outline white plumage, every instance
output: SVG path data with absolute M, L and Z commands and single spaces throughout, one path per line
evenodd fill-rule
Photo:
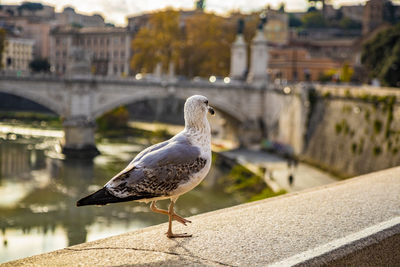
M 183 131 L 166 141 L 152 146 L 139 153 L 125 169 L 115 176 L 100 190 L 78 201 L 76 206 L 91 205 L 101 205 L 132 200 L 137 201 L 152 202 L 151 209 L 155 212 L 169 215 L 169 226 L 167 234 L 168 237 L 184 237 L 191 236 L 185 234 L 177 235 L 172 233 L 172 220 L 174 219 L 186 225 L 189 221 L 181 217 L 174 212 L 174 204 L 179 196 L 189 191 L 199 184 L 206 177 L 211 165 L 211 132 L 209 123 L 207 119 L 207 112 L 214 114 L 214 110 L 208 105 L 208 101 L 206 97 L 198 95 L 194 95 L 186 100 L 184 109 L 185 127 Z M 172 201 L 168 210 L 160 210 L 154 205 L 157 200 L 168 198 Z

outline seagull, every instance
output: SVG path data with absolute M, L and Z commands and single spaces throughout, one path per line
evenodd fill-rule
M 168 238 L 189 237 L 193 236 L 186 234 L 172 234 L 172 221 L 175 220 L 185 225 L 192 222 L 175 213 L 174 206 L 179 196 L 193 189 L 202 181 L 210 170 L 211 162 L 211 131 L 207 116 L 207 112 L 214 116 L 214 109 L 210 106 L 207 98 L 200 95 L 193 95 L 186 100 L 184 107 L 184 114 L 185 126 L 184 130 L 168 140 L 149 147 L 140 152 L 128 165 L 128 166 L 106 183 L 103 188 L 77 201 L 77 206 L 94 205 L 105 205 L 111 203 L 134 201 L 151 203 L 150 207 L 153 212 L 169 215 L 169 226 L 166 234 Z M 170 199 L 170 204 L 168 210 L 159 209 L 156 205 L 157 200 Z

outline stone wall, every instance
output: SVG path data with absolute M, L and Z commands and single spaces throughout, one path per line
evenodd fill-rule
M 400 164 L 400 106 L 396 99 L 399 99 L 397 91 L 384 92 L 378 89 L 353 90 L 349 89 L 318 88 L 310 107 L 309 121 L 304 139 L 305 143 L 301 157 L 306 160 L 345 177 L 361 174 L 396 166 Z
M 282 90 L 271 90 L 267 92 L 265 96 L 264 121 L 267 131 L 267 138 L 273 142 L 290 146 L 295 154 L 299 154 L 303 151 L 304 143 L 304 133 L 306 130 L 308 109 L 307 98 L 307 90 L 301 87 L 292 87 L 286 93 Z

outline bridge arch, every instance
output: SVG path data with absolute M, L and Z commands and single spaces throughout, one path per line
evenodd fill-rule
M 60 116 L 64 115 L 63 114 L 63 105 L 54 101 L 46 95 L 42 94 L 39 92 L 31 90 L 19 90 L 10 86 L 11 87 L 0 86 L 0 92 L 16 96 L 27 99 L 31 101 L 41 105 L 47 108 L 55 113 Z
M 235 120 L 240 123 L 246 122 L 246 116 L 236 107 L 227 99 L 221 96 L 208 94 L 202 90 L 177 89 L 169 89 L 165 88 L 155 89 L 146 88 L 135 92 L 130 92 L 129 95 L 125 94 L 115 97 L 106 101 L 107 102 L 94 108 L 92 115 L 95 118 L 99 117 L 105 113 L 117 107 L 148 99 L 174 97 L 182 100 L 186 100 L 189 97 L 196 94 L 204 95 L 209 98 L 210 104 L 212 106 L 217 110 L 222 111 L 223 114 L 227 115 Z

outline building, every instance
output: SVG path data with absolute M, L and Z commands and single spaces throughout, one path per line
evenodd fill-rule
M 89 16 L 76 13 L 74 9 L 69 7 L 65 8 L 62 13 L 56 13 L 54 7 L 40 4 L 27 2 L 20 5 L 2 5 L 0 11 L 0 27 L 5 27 L 1 24 L 7 25 L 7 28 L 11 28 L 14 34 L 22 38 L 29 39 L 33 39 L 35 42 L 33 53 L 33 58 L 41 58 L 48 59 L 50 56 L 50 30 L 58 26 L 76 25 L 82 27 L 104 27 L 105 25 L 104 19 L 100 15 L 96 15 Z
M 43 20 L 53 20 L 55 17 L 55 11 L 54 7 L 40 4 L 38 3 L 32 3 L 26 2 L 19 5 L 1 5 L 1 7 L 0 14 L 9 16 L 10 17 L 22 17 L 38 19 Z M 35 7 L 31 8 L 32 5 L 36 6 Z
M 48 22 L 42 20 L 36 19 L 32 20 L 26 17 L 10 17 L 5 20 L 7 24 L 9 29 L 13 34 L 26 39 L 31 39 L 35 41 L 33 53 L 33 58 L 49 58 L 49 40 L 50 36 L 49 35 L 52 25 Z
M 311 57 L 310 53 L 305 48 L 270 48 L 269 53 L 268 72 L 270 81 L 275 81 L 276 79 L 285 80 L 289 82 L 306 81 L 318 81 L 321 76 L 326 72 L 340 68 L 340 64 L 332 59 L 325 57 Z
M 264 32 L 268 42 L 272 44 L 283 45 L 287 44 L 289 40 L 289 23 L 288 14 L 281 12 L 275 10 L 269 9 L 266 12 L 267 22 L 264 27 Z
M 383 16 L 384 12 L 384 7 L 386 0 L 371 0 L 366 3 L 364 10 L 363 19 L 363 34 L 367 34 L 367 33 L 371 32 L 378 27 L 383 24 L 384 20 Z
M 59 74 L 65 74 L 68 68 L 68 60 L 71 55 L 73 49 L 78 48 L 85 50 L 91 54 L 91 61 L 92 73 L 100 75 L 105 75 L 124 76 L 129 74 L 129 68 L 131 53 L 131 45 L 132 33 L 127 28 L 111 27 L 92 27 L 80 28 L 69 26 L 65 27 L 58 27 L 51 31 L 50 46 L 50 62 L 54 71 Z
M 363 36 L 373 31 L 384 24 L 394 24 L 400 21 L 400 5 L 395 5 L 392 1 L 388 0 L 369 0 L 366 4 L 364 9 L 362 25 L 363 27 Z
M 147 25 L 151 15 L 150 13 L 146 13 L 146 14 L 139 15 L 130 17 L 128 17 L 128 29 L 133 32 L 136 33 L 143 27 Z
M 33 58 L 33 54 L 34 40 L 30 39 L 26 39 L 14 37 L 7 37 L 4 44 L 4 49 L 2 57 L 3 70 L 18 71 L 29 71 L 29 64 Z
M 354 45 L 359 38 L 333 38 L 331 39 L 326 39 L 318 40 L 320 39 L 312 40 L 292 40 L 290 44 L 293 47 L 300 47 L 306 49 L 309 53 L 311 57 L 321 58 L 322 57 L 327 57 L 339 62 L 343 63 L 345 62 L 350 63 L 353 61 L 354 53 Z
M 70 7 L 66 7 L 61 13 L 57 13 L 56 16 L 56 24 L 60 26 L 73 25 L 79 26 L 82 27 L 102 27 L 106 26 L 104 20 L 104 19 L 101 15 L 97 14 L 92 15 L 90 16 L 77 13 L 76 13 L 74 8 Z
M 362 5 L 356 5 L 352 6 L 348 5 L 350 6 L 344 6 L 340 7 L 340 11 L 342 12 L 343 17 L 349 18 L 357 22 L 362 23 L 363 19 L 364 10 L 364 6 Z

